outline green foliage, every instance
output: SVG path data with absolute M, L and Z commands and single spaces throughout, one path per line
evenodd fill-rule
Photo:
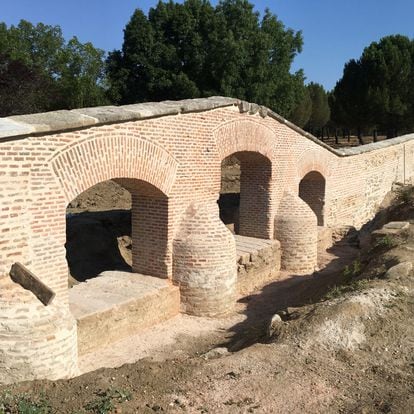
M 19 414 L 52 414 L 52 409 L 48 401 L 47 401 L 42 394 L 39 399 L 35 400 L 24 394 L 13 395 L 9 393 L 6 393 L 1 396 L 0 403 L 0 414 L 16 413 Z
M 308 89 L 307 87 L 303 89 L 303 92 L 298 104 L 292 112 L 289 117 L 291 122 L 302 128 L 307 125 L 312 113 L 312 100 Z
M 302 34 L 287 28 L 267 9 L 262 19 L 248 0 L 221 0 L 215 8 L 208 0 L 186 0 L 182 3 L 160 1 L 156 7 L 150 9 L 148 16 L 137 8 L 125 29 L 122 49 L 109 54 L 107 61 L 107 72 L 110 86 L 109 97 L 119 103 L 129 103 L 155 100 L 189 98 L 217 95 L 233 96 L 266 105 L 286 116 L 295 108 L 303 95 L 304 76 L 301 70 L 291 75 L 290 70 L 294 56 L 302 50 Z
M 356 280 L 346 284 L 342 285 L 336 285 L 332 288 L 329 291 L 325 296 L 326 299 L 329 300 L 337 298 L 347 293 L 365 290 L 370 282 L 366 279 L 362 279 L 360 280 Z
M 386 235 L 376 240 L 375 247 L 387 248 L 391 248 L 395 246 L 396 246 L 396 242 L 393 238 L 388 235 Z
M 326 125 L 330 118 L 330 109 L 328 101 L 328 96 L 322 85 L 315 83 L 310 83 L 307 87 L 310 97 L 312 105 L 311 104 L 312 109 L 311 114 L 309 120 L 307 124 L 307 128 L 311 130 L 323 128 Z
M 122 403 L 131 400 L 132 395 L 129 391 L 120 389 L 110 389 L 97 393 L 97 398 L 86 405 L 86 409 L 90 412 L 97 414 L 110 414 L 115 407 L 114 403 Z
M 345 66 L 343 76 L 336 84 L 331 102 L 332 106 L 332 118 L 338 126 L 356 128 L 360 130 L 374 127 L 387 132 L 388 136 L 393 136 L 399 133 L 412 130 L 414 126 L 414 41 L 404 36 L 398 35 L 383 37 L 379 42 L 374 42 L 364 50 L 359 60 L 351 60 Z
M 65 43 L 60 27 L 41 24 L 34 25 L 22 19 L 18 25 L 7 27 L 4 23 L 0 23 L 0 99 L 0 116 L 35 112 L 84 106 L 93 106 L 107 103 L 103 86 L 104 66 L 104 52 L 95 48 L 89 43 L 83 44 L 75 37 Z
M 356 259 L 348 266 L 349 265 L 345 266 L 345 267 L 343 271 L 343 276 L 349 279 L 350 278 L 358 276 L 361 272 L 361 269 L 362 265 L 360 260 L 358 259 Z
M 60 94 L 55 82 L 40 69 L 29 65 L 19 60 L 14 59 L 9 56 L 0 54 L 0 117 L 4 116 L 38 112 L 53 109 L 53 103 Z

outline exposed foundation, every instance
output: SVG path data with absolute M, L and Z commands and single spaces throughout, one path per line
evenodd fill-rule
M 277 279 L 280 274 L 280 258 L 281 254 L 280 247 L 280 242 L 276 240 L 272 240 L 258 239 L 244 236 L 236 235 L 236 247 L 238 259 L 237 264 L 238 271 L 237 282 L 237 290 L 240 295 L 249 294 L 257 288 L 262 286 L 266 283 Z
M 76 286 L 70 290 L 69 295 L 70 308 L 77 321 L 78 337 L 78 351 L 80 355 L 96 351 L 122 339 L 135 334 L 141 330 L 173 317 L 179 313 L 180 303 L 179 290 L 168 281 L 164 279 L 132 273 L 113 271 L 107 271 L 98 277 Z

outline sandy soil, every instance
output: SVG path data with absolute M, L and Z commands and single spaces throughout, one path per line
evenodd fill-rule
M 390 279 L 384 276 L 389 265 L 413 260 L 414 230 L 410 230 L 396 245 L 374 246 L 367 254 L 351 246 L 341 245 L 321 260 L 330 261 L 319 273 L 306 277 L 290 277 L 263 287 L 260 291 L 239 300 L 237 312 L 225 320 L 212 320 L 181 317 L 156 327 L 129 341 L 120 343 L 103 353 L 102 358 L 110 357 L 107 365 L 114 366 L 129 362 L 117 368 L 104 368 L 70 380 L 24 383 L 1 389 L 3 400 L 15 413 L 17 401 L 29 401 L 49 410 L 40 412 L 73 413 L 105 412 L 140 413 L 166 412 L 213 413 L 411 413 L 414 406 L 413 350 L 414 278 L 412 271 L 400 279 Z M 269 320 L 278 311 L 283 321 L 268 335 Z M 82 362 L 85 370 L 93 368 L 93 363 L 85 358 Z M 346 263 L 351 263 L 348 269 L 358 268 L 354 275 L 344 271 Z M 343 292 L 331 286 L 344 283 Z M 227 347 L 228 352 L 217 352 L 217 347 Z M 132 364 L 136 357 L 144 358 Z
M 398 236 L 368 243 L 365 236 L 364 249 L 358 248 L 356 234 L 320 256 L 321 271 L 309 276 L 283 275 L 282 279 L 238 300 L 236 311 L 226 319 L 218 320 L 181 316 L 119 343 L 97 355 L 88 355 L 80 361 L 84 372 L 91 370 L 105 359 L 107 367 L 68 380 L 31 382 L 0 388 L 0 413 L 152 413 L 156 412 L 187 413 L 412 413 L 414 404 L 414 275 L 411 264 L 414 260 L 414 224 L 408 229 Z M 413 190 L 408 198 L 404 196 L 405 204 L 398 204 L 388 215 L 388 220 L 414 220 Z M 410 263 L 408 270 L 393 273 L 389 270 L 400 263 L 403 267 Z M 376 225 L 367 226 L 371 231 Z

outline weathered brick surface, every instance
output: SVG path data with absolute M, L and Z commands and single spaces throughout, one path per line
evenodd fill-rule
M 190 314 L 217 317 L 227 315 L 234 307 L 237 272 L 236 265 L 236 247 L 233 235 L 219 219 L 217 203 L 191 204 L 185 214 L 179 231 L 174 239 L 173 262 L 173 282 L 179 286 L 183 311 Z
M 23 380 L 31 380 L 39 378 L 47 378 L 52 379 L 67 378 L 78 374 L 77 361 L 77 337 L 76 322 L 68 308 L 54 303 L 46 307 L 31 294 L 9 280 L 2 279 L 0 286 L 0 383 L 8 384 Z
M 281 254 L 280 247 L 280 242 L 277 240 L 265 240 L 236 235 L 236 249 L 238 258 L 237 265 L 237 291 L 239 295 L 243 295 L 248 294 L 261 287 L 266 283 L 278 279 L 280 275 L 280 258 Z
M 281 263 L 281 268 L 299 274 L 305 274 L 312 273 L 315 269 L 317 265 L 317 243 L 318 239 L 317 222 L 316 216 L 308 205 L 294 193 L 286 192 L 281 200 L 277 214 L 275 218 L 275 237 L 280 241 L 282 250 Z
M 130 190 L 133 197 L 133 268 L 137 271 L 171 279 L 181 286 L 183 308 L 188 312 L 211 315 L 224 313 L 231 309 L 236 275 L 234 241 L 221 225 L 215 204 L 219 195 L 221 179 L 221 161 L 232 153 L 242 154 L 241 222 L 239 234 L 267 238 L 282 238 L 282 263 L 291 269 L 310 270 L 314 260 L 312 243 L 316 244 L 316 218 L 313 222 L 302 204 L 306 225 L 291 217 L 292 205 L 279 205 L 285 192 L 298 196 L 301 179 L 319 172 L 325 181 L 323 209 L 318 218 L 327 227 L 360 226 L 372 218 L 384 196 L 391 188 L 393 182 L 412 182 L 414 171 L 414 136 L 407 136 L 368 145 L 361 149 L 333 150 L 266 108 L 227 98 L 131 105 L 119 108 L 109 107 L 73 111 L 66 117 L 64 112 L 48 115 L 44 114 L 0 120 L 0 276 L 7 276 L 12 264 L 19 261 L 56 292 L 56 307 L 66 312 L 68 305 L 67 278 L 68 272 L 65 254 L 65 213 L 67 204 L 81 192 L 103 180 L 114 179 Z M 7 304 L 3 328 L 9 324 L 12 331 L 15 325 L 13 305 Z M 205 211 L 206 215 L 196 214 L 197 220 L 188 216 L 189 206 L 194 205 L 197 211 Z M 308 195 L 308 203 L 316 210 L 312 196 Z M 281 223 L 285 211 L 290 220 Z M 304 242 L 306 230 L 308 250 Z M 44 372 L 38 376 L 50 376 Z

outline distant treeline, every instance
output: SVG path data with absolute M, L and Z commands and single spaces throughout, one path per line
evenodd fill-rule
M 346 131 L 360 136 L 375 131 L 391 136 L 414 130 L 414 41 L 399 35 L 386 37 L 366 48 L 359 59 L 349 61 L 345 66 L 343 75 L 332 92 L 326 92 L 321 85 L 314 83 L 306 85 L 303 70 L 291 73 L 292 62 L 303 46 L 302 33 L 285 27 L 281 21 L 267 9 L 261 17 L 248 0 L 221 0 L 215 7 L 207 0 L 187 0 L 179 4 L 172 1 L 160 2 L 146 14 L 137 8 L 125 28 L 122 49 L 113 51 L 108 54 L 89 43 L 82 43 L 75 37 L 66 42 L 59 26 L 35 25 L 23 20 L 15 27 L 0 23 L 0 116 L 102 105 L 203 97 L 215 95 L 232 96 L 267 106 L 298 125 L 321 137 L 325 131 Z

